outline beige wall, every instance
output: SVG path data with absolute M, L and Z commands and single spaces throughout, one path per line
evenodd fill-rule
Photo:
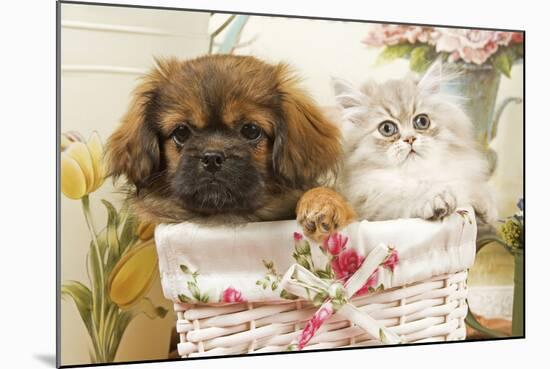
M 87 138 L 96 129 L 104 142 L 117 124 L 128 103 L 129 95 L 141 73 L 152 66 L 152 56 L 177 56 L 183 58 L 197 56 L 207 51 L 209 38 L 207 32 L 209 14 L 203 13 L 192 14 L 184 12 L 164 11 L 62 4 L 62 20 L 61 131 L 77 130 Z M 89 240 L 89 236 L 82 213 L 80 202 L 61 196 L 61 276 L 62 280 L 78 280 L 87 283 L 85 263 Z M 166 358 L 171 330 L 175 323 L 174 315 L 169 313 L 163 320 L 150 320 L 144 316 L 139 316 L 132 322 L 127 330 L 116 359 L 122 361 Z M 61 304 L 61 343 L 63 364 L 76 364 L 89 362 L 88 350 L 89 344 L 84 326 L 72 301 L 68 299 Z M 113 191 L 109 180 L 101 189 L 91 195 L 92 209 L 97 225 L 105 225 L 106 217 L 100 199 L 105 198 L 119 205 L 121 197 Z M 155 302 L 169 309 L 171 304 L 163 298 L 160 289 L 160 284 L 157 280 L 150 295 Z

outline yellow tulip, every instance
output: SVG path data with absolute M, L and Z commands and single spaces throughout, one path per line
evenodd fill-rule
M 103 147 L 97 132 L 93 132 L 87 143 L 78 132 L 68 132 L 61 135 L 61 191 L 68 197 L 72 199 L 79 199 L 88 194 L 94 191 L 103 184 L 105 173 L 103 161 Z
M 158 273 L 157 255 L 154 241 L 150 241 L 134 247 L 120 259 L 113 269 L 108 285 L 109 295 L 112 301 L 122 309 L 127 309 L 133 306 L 141 300 L 146 294 L 150 288 Z
M 149 240 L 154 237 L 154 232 L 156 225 L 155 223 L 145 222 L 140 222 L 136 230 L 136 234 L 139 238 L 140 240 L 145 241 Z

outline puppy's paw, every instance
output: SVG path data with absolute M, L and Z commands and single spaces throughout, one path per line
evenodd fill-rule
M 435 195 L 429 196 L 422 201 L 420 201 L 415 215 L 426 220 L 439 220 L 444 218 L 453 213 L 456 209 L 457 203 L 456 198 L 452 192 L 448 190 L 444 190 L 435 193 Z
M 333 190 L 325 187 L 320 187 L 309 190 L 305 193 L 298 202 L 296 211 L 297 215 L 297 222 L 301 225 L 306 236 L 316 242 L 320 243 L 333 233 L 337 232 L 355 219 L 355 213 L 351 207 L 342 196 Z

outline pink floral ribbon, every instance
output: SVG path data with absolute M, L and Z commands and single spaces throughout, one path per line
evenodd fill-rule
M 397 260 L 397 250 L 381 244 L 369 253 L 355 273 L 343 284 L 337 281 L 329 281 L 321 279 L 305 268 L 298 264 L 292 265 L 284 275 L 281 282 L 281 288 L 292 294 L 307 300 L 316 301 L 323 300 L 322 304 L 313 316 L 306 324 L 299 336 L 289 346 L 289 350 L 301 350 L 313 337 L 318 330 L 333 314 L 337 313 L 363 329 L 370 335 L 385 344 L 396 344 L 401 343 L 400 337 L 390 331 L 366 313 L 361 311 L 349 301 L 368 281 L 371 276 L 378 271 L 379 267 L 388 264 L 388 260 Z M 393 270 L 395 265 L 390 263 Z

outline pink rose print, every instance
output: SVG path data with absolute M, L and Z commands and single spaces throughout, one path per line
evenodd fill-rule
M 309 342 L 316 332 L 325 321 L 330 318 L 333 313 L 332 305 L 330 302 L 322 305 L 321 307 L 315 314 L 306 324 L 299 337 L 297 346 L 298 350 L 302 350 L 305 345 Z
M 378 267 L 371 275 L 368 279 L 366 283 L 356 292 L 354 296 L 360 296 L 365 294 L 368 293 L 370 287 L 371 288 L 376 288 L 376 287 L 378 283 L 378 269 L 379 271 Z
M 246 301 L 242 296 L 241 292 L 232 287 L 227 287 L 222 293 L 222 302 L 229 302 L 227 303 L 236 302 L 242 302 Z
M 302 234 L 298 232 L 294 232 L 293 237 L 294 237 L 294 241 L 298 242 L 302 240 L 303 239 L 303 235 Z
M 344 251 L 334 258 L 331 264 L 332 268 L 336 275 L 338 279 L 346 281 L 355 273 L 362 263 L 365 257 L 360 255 L 353 249 L 349 249 Z
M 323 248 L 327 251 L 332 255 L 335 256 L 344 250 L 349 239 L 349 238 L 339 233 L 334 233 L 336 234 L 331 234 L 328 238 L 324 240 L 323 244 Z
M 395 268 L 395 267 L 399 262 L 399 258 L 396 250 L 395 249 L 391 249 L 390 253 L 383 263 L 382 265 L 393 272 Z

